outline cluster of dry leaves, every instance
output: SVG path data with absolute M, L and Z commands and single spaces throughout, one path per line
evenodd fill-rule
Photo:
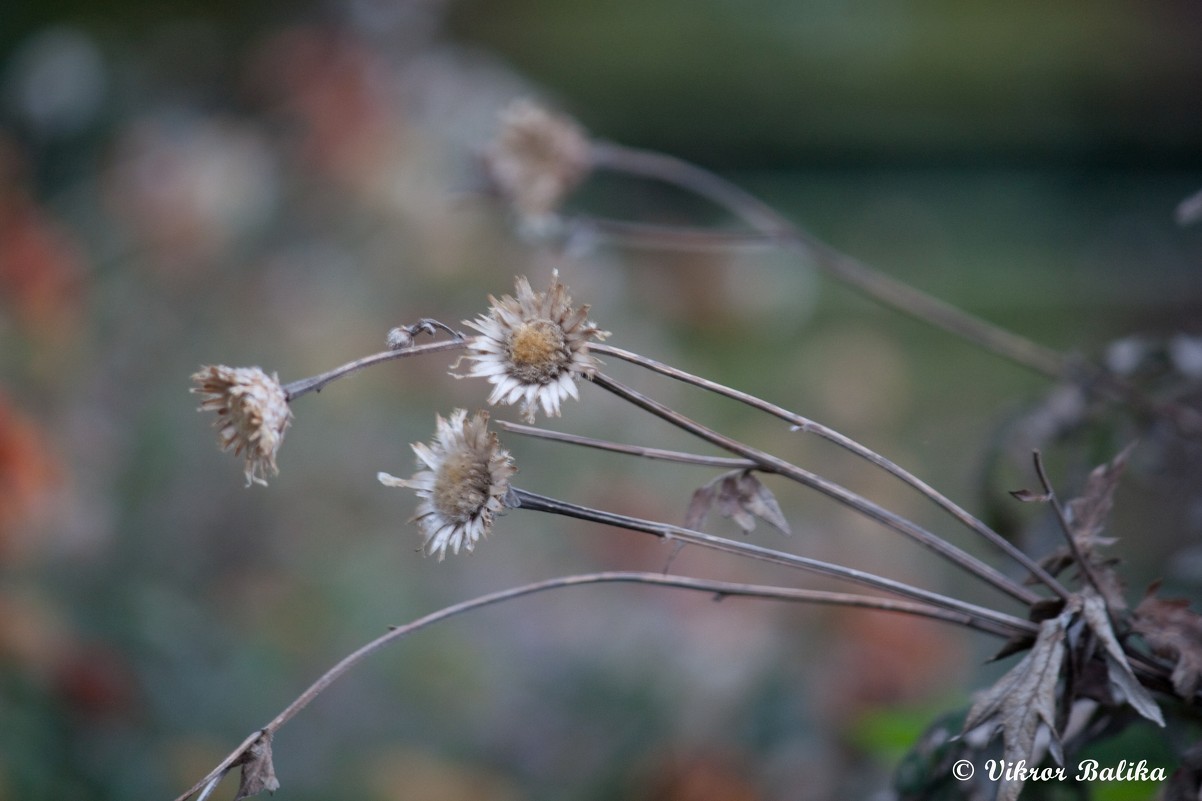
M 1102 536 L 1131 448 L 1092 471 L 1082 495 L 1062 507 L 1051 490 L 1041 493 L 1024 490 L 1013 493 L 1020 501 L 1052 503 L 1065 528 L 1069 544 L 1046 557 L 1041 564 L 1053 575 L 1071 574 L 1080 588 L 1064 598 L 1051 599 L 1033 607 L 1031 618 L 1040 625 L 1036 636 L 1008 641 L 996 658 L 1026 651 L 1024 657 L 989 688 L 979 693 L 952 748 L 941 750 L 939 763 L 948 770 L 955 759 L 967 759 L 975 765 L 984 765 L 992 753 L 988 748 L 1000 734 L 1005 764 L 1036 767 L 1050 755 L 1056 766 L 1066 767 L 1065 754 L 1105 733 L 1112 733 L 1138 716 L 1163 727 L 1166 719 L 1151 690 L 1171 692 L 1187 705 L 1196 703 L 1202 671 L 1202 616 L 1188 608 L 1188 600 L 1159 598 L 1154 584 L 1134 611 L 1127 607 L 1115 561 L 1101 552 L 1116 540 Z M 1166 799 L 1202 799 L 1202 772 L 1187 759 L 1169 781 Z M 996 791 L 999 801 L 1016 800 L 1024 787 L 1025 775 L 1021 770 L 1003 778 Z M 1171 665 L 1171 687 L 1162 680 L 1165 665 Z M 963 797 L 972 797 L 973 790 L 965 786 Z

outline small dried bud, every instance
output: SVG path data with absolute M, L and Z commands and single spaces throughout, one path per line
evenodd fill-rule
M 191 377 L 195 385 L 190 392 L 205 395 L 199 410 L 217 412 L 215 425 L 219 433 L 219 445 L 223 451 L 232 449 L 236 455 L 245 455 L 245 474 L 248 486 L 253 483 L 266 485 L 266 474 L 278 475 L 276 456 L 292 417 L 286 394 L 275 375 L 269 376 L 258 367 L 234 368 L 220 365 L 204 367 Z
M 566 196 L 587 176 L 590 168 L 590 144 L 584 131 L 570 118 L 552 113 L 529 100 L 522 99 L 513 102 L 502 111 L 499 117 L 501 128 L 486 156 L 486 163 L 491 177 L 499 191 L 528 219 L 538 220 L 551 216 Z
M 387 333 L 386 343 L 389 350 L 401 350 L 410 347 L 414 342 L 414 335 L 404 327 L 394 327 Z

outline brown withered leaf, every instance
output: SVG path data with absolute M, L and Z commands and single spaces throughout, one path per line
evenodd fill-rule
M 1144 717 L 1164 727 L 1161 711 L 1149 692 L 1139 682 L 1113 630 L 1105 599 L 1091 589 L 1070 596 L 1059 615 L 1042 620 L 1031 651 L 987 691 L 979 694 L 966 719 L 962 735 L 967 739 L 992 739 L 999 729 L 1002 733 L 1004 759 L 1009 762 L 1024 760 L 1033 768 L 1044 756 L 1036 746 L 1041 732 L 1046 732 L 1048 750 L 1058 764 L 1064 765 L 1060 726 L 1068 719 L 1073 704 L 1085 697 L 1096 697 L 1108 703 L 1129 705 Z M 997 798 L 1013 801 L 1022 789 L 1022 781 L 1001 783 Z M 1097 687 L 1097 695 L 1082 688 Z
M 745 471 L 737 480 L 736 494 L 743 507 L 784 534 L 791 535 L 791 528 L 773 494 L 759 479 L 753 472 Z
M 1081 595 L 1081 616 L 1103 650 L 1111 693 L 1117 702 L 1130 704 L 1141 716 L 1163 727 L 1165 723 L 1161 710 L 1146 688 L 1141 685 L 1134 674 L 1129 661 L 1113 631 L 1105 600 L 1100 595 L 1088 590 Z
M 1024 634 L 1011 636 L 995 654 L 988 659 L 987 662 L 996 662 L 1015 654 L 1028 650 L 1035 642 L 1035 637 Z
M 1077 545 L 1084 555 L 1091 558 L 1094 548 L 1114 543 L 1113 538 L 1102 538 L 1101 535 L 1113 506 L 1113 496 L 1126 465 L 1129 456 L 1134 447 L 1134 443 L 1127 446 L 1109 462 L 1099 465 L 1091 471 L 1082 494 L 1068 503 L 1066 509 Z
M 1173 661 L 1174 667 L 1171 679 L 1176 693 L 1187 701 L 1192 699 L 1202 683 L 1202 616 L 1190 610 L 1187 599 L 1163 599 L 1155 597 L 1159 584 L 1153 584 L 1134 612 L 1132 623 L 1134 631 L 1142 636 L 1156 655 Z
M 1057 691 L 1062 667 L 1066 654 L 1065 633 L 1072 614 L 1067 612 L 1057 617 L 1043 622 L 1031 651 L 989 689 L 980 694 L 970 710 L 964 724 L 964 735 L 981 727 L 987 727 L 989 739 L 1000 729 L 1002 734 L 1004 759 L 1011 762 L 1022 760 L 1033 766 L 1041 760 L 1036 751 L 1036 740 L 1041 729 L 1048 734 L 1051 749 L 1058 762 L 1062 762 L 1057 729 Z M 998 790 L 998 801 L 1013 801 L 1018 798 L 1024 782 L 1004 780 Z
M 1088 564 L 1089 571 L 1110 608 L 1114 610 L 1122 610 L 1126 608 L 1122 582 L 1114 568 L 1118 560 L 1101 555 L 1100 548 L 1115 543 L 1115 539 L 1101 536 L 1113 507 L 1113 496 L 1135 443 L 1126 447 L 1110 461 L 1098 466 L 1091 471 L 1081 495 L 1065 504 L 1065 513 L 1076 550 Z M 1076 555 L 1066 545 L 1040 560 L 1040 564 L 1054 576 L 1076 564 Z
M 718 481 L 713 481 L 695 490 L 692 496 L 684 518 L 684 526 L 689 529 L 700 530 L 704 520 L 715 502 L 718 485 Z
M 1029 607 L 1028 619 L 1037 624 L 1059 616 L 1064 610 L 1066 606 L 1065 600 L 1058 597 L 1039 599 Z M 1028 650 L 1035 643 L 1035 636 L 1027 632 L 1010 637 L 997 652 L 987 661 L 992 662 L 999 661 L 1013 654 Z
M 240 801 L 263 792 L 273 793 L 281 786 L 275 775 L 272 760 L 272 735 L 266 731 L 244 753 L 241 762 L 241 776 L 239 788 L 233 801 Z
M 1009 494 L 1017 500 L 1026 503 L 1046 503 L 1051 499 L 1051 495 L 1047 493 L 1037 493 L 1027 489 L 1011 490 Z
M 685 516 L 685 527 L 699 530 L 710 510 L 716 506 L 719 513 L 735 522 L 746 535 L 754 530 L 757 516 L 787 535 L 791 534 L 791 530 L 774 496 L 749 469 L 723 474 L 694 492 Z

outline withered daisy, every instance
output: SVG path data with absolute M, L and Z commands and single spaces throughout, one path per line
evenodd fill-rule
M 588 319 L 589 305 L 573 307 L 565 286 L 559 282 L 557 270 L 547 292 L 534 292 L 525 276 L 516 279 L 516 298 L 506 295 L 499 300 L 490 295 L 490 314 L 463 323 L 481 333 L 470 340 L 467 358 L 475 361 L 467 375 L 486 377 L 494 386 L 487 403 L 509 405 L 522 401 L 521 411 L 527 421 L 534 422 L 536 403 L 549 416 L 559 416 L 561 401 L 568 396 L 579 398 L 576 382 L 580 377 L 590 378 L 597 371 L 598 362 L 588 351 L 589 339 L 603 340 L 608 335 Z
M 505 500 L 510 488 L 509 479 L 516 471 L 509 453 L 500 447 L 496 434 L 487 429 L 488 413 L 481 411 L 468 418 L 466 410 L 456 409 L 447 419 L 437 416 L 436 439 L 429 444 L 416 443 L 411 446 L 418 458 L 419 466 L 426 467 L 407 480 L 382 472 L 378 474 L 379 481 L 387 486 L 412 488 L 422 500 L 413 519 L 417 522 L 425 538 L 424 546 L 428 554 L 437 553 L 441 562 L 448 547 L 457 555 L 461 547 L 472 552 L 476 542 L 490 533 L 496 515 L 505 508 Z
M 244 455 L 247 487 L 254 483 L 266 485 L 266 474 L 278 475 L 276 456 L 292 417 L 286 394 L 275 375 L 269 376 L 259 367 L 234 368 L 219 365 L 203 367 L 191 377 L 196 385 L 189 391 L 205 396 L 198 411 L 216 411 L 217 418 L 214 424 L 218 431 L 220 449 L 224 451 L 232 449 L 236 455 Z
M 556 210 L 561 202 L 586 176 L 590 168 L 590 144 L 583 130 L 570 118 L 556 114 L 527 99 L 519 99 L 506 106 L 499 115 L 500 128 L 494 141 L 485 155 L 485 162 L 495 186 L 523 216 L 533 220 L 546 219 Z

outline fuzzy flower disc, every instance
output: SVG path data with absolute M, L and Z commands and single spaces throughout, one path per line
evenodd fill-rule
M 258 367 L 233 368 L 219 365 L 204 367 L 191 377 L 195 385 L 190 392 L 204 395 L 199 411 L 216 411 L 220 449 L 234 451 L 235 455 L 244 455 L 247 485 L 254 483 L 266 485 L 266 474 L 279 475 L 276 457 L 292 417 L 286 394 L 275 375 L 269 376 Z
M 421 499 L 414 519 L 423 533 L 425 550 L 443 560 L 448 546 L 456 555 L 462 549 L 472 551 L 478 541 L 490 532 L 496 515 L 504 509 L 511 477 L 516 471 L 509 453 L 500 447 L 496 434 L 487 430 L 488 412 L 478 412 L 469 418 L 465 409 L 454 410 L 447 420 L 438 415 L 435 441 L 428 444 L 418 443 L 411 445 L 422 469 L 407 481 L 382 472 L 377 477 L 384 485 L 413 488 Z
M 467 358 L 475 361 L 467 375 L 485 377 L 494 385 L 488 403 L 521 404 L 522 414 L 527 421 L 533 422 L 537 405 L 549 416 L 559 416 L 561 401 L 568 396 L 578 398 L 576 382 L 580 377 L 589 378 L 596 373 L 598 362 L 587 350 L 590 339 L 600 340 L 609 335 L 588 320 L 588 306 L 573 307 L 565 286 L 559 282 L 557 271 L 547 292 L 534 292 L 525 277 L 516 280 L 516 298 L 506 295 L 499 300 L 490 296 L 490 314 L 463 323 L 480 333 L 470 343 Z

